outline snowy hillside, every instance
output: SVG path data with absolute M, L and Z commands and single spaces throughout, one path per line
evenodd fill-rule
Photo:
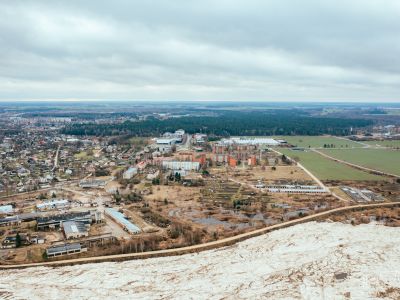
M 354 226 L 337 223 L 318 223 L 312 222 L 281 230 L 242 242 L 231 247 L 189 255 L 115 263 L 92 264 L 55 268 L 35 268 L 20 270 L 0 271 L 0 298 L 11 299 L 149 299 L 155 298 L 172 299 L 219 299 L 223 298 L 274 299 L 360 299 L 381 298 L 398 299 L 400 295 L 400 228 L 391 228 L 373 224 Z

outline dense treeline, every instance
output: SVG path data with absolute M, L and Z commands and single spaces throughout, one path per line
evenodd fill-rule
M 303 116 L 298 116 L 289 111 L 287 112 L 283 111 L 279 113 L 261 112 L 234 112 L 224 113 L 216 117 L 188 117 L 174 118 L 163 120 L 152 118 L 139 122 L 133 122 L 129 121 L 119 124 L 75 124 L 69 125 L 62 130 L 63 134 L 107 136 L 128 134 L 138 136 L 156 136 L 168 131 L 174 131 L 181 128 L 190 133 L 200 132 L 220 136 L 239 135 L 252 135 L 256 136 L 275 135 L 318 135 L 323 134 L 342 135 L 346 135 L 350 134 L 350 128 L 364 127 L 372 124 L 371 120 L 327 118 Z
M 127 112 L 113 112 L 109 113 L 89 112 L 80 113 L 78 112 L 65 112 L 67 113 L 61 112 L 34 112 L 30 113 L 24 113 L 22 116 L 26 118 L 38 117 L 61 118 L 68 118 L 84 120 L 93 120 L 107 118 L 130 117 L 136 117 L 137 113 Z

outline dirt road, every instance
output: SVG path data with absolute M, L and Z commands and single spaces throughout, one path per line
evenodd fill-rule
M 267 233 L 276 230 L 326 217 L 331 215 L 337 213 L 355 210 L 360 210 L 374 208 L 400 206 L 400 202 L 388 202 L 386 203 L 379 203 L 342 207 L 330 210 L 301 218 L 266 227 L 250 232 L 224 239 L 206 243 L 174 249 L 170 249 L 137 253 L 133 253 L 105 256 L 82 258 L 49 262 L 14 265 L 0 265 L 0 269 L 9 269 L 35 267 L 44 266 L 53 267 L 78 264 L 103 262 L 110 261 L 122 261 L 136 259 L 142 259 L 154 257 L 159 257 L 180 255 L 214 249 L 229 246 L 241 241 Z
M 342 163 L 355 168 L 363 170 L 368 172 L 372 172 L 380 175 L 392 177 L 396 178 L 400 178 L 400 176 L 395 174 L 388 173 L 381 171 L 373 169 L 356 164 L 351 163 L 340 159 L 335 158 L 324 153 L 315 149 L 311 150 L 327 158 L 336 162 Z

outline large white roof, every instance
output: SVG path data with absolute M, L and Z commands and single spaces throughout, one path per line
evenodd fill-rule
M 231 144 L 235 143 L 238 144 L 257 145 L 279 145 L 279 143 L 277 140 L 270 138 L 252 138 L 238 137 L 234 137 L 232 138 L 226 139 L 222 139 L 221 142 L 227 144 Z

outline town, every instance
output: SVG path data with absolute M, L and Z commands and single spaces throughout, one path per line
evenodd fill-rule
M 0 170 L 0 259 L 3 264 L 16 264 L 49 261 L 71 258 L 142 252 L 181 247 L 210 242 L 325 211 L 361 203 L 380 203 L 398 201 L 400 196 L 398 169 L 377 169 L 335 157 L 335 153 L 380 151 L 399 158 L 400 129 L 398 125 L 371 127 L 367 132 L 363 129 L 355 129 L 347 138 L 324 135 L 315 137 L 297 136 L 217 137 L 203 132 L 189 133 L 181 128 L 155 136 L 112 136 L 74 135 L 62 133 L 65 126 L 78 121 L 70 117 L 25 115 L 5 112 L 2 119 L 7 133 L 3 134 L 0 146 L 1 159 Z M 377 219 L 392 227 L 400 225 L 398 217 L 390 208 L 338 217 L 336 219 L 356 224 Z M 314 161 L 321 160 L 328 165 L 326 170 L 315 169 Z M 124 122 L 132 116 L 116 116 L 112 123 Z M 175 117 L 168 113 L 158 113 L 157 118 L 166 120 Z M 147 113 L 134 118 L 144 120 L 149 117 Z M 111 122 L 106 118 L 97 122 Z
M 297 1 L 156 1 L 16 1 L 0 1 L 0 300 L 85 299 L 342 299 L 400 299 L 400 2 L 395 0 Z

